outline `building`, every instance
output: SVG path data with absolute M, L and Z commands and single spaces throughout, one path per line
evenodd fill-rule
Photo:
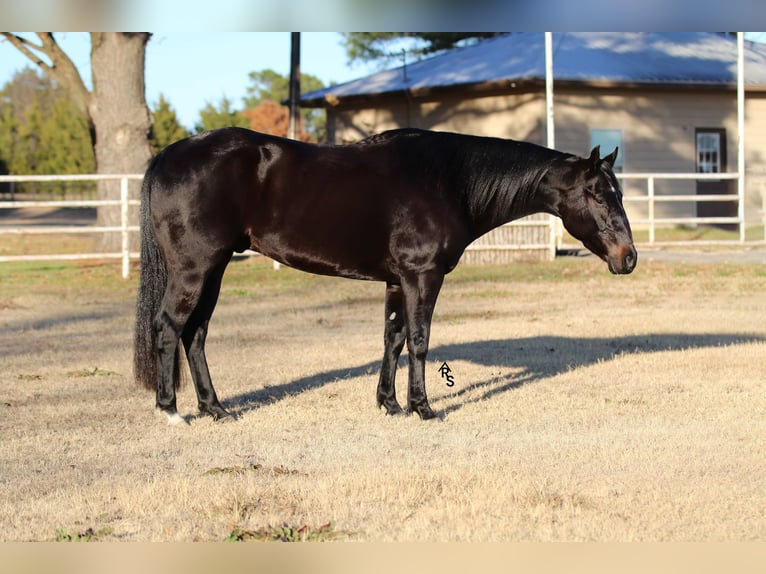
M 617 170 L 624 173 L 656 173 L 733 172 L 737 171 L 736 37 L 721 33 L 558 33 L 553 35 L 556 149 L 584 156 L 598 143 L 604 152 L 620 147 Z M 301 106 L 326 108 L 329 141 L 336 143 L 349 143 L 388 129 L 405 126 L 524 140 L 544 144 L 546 127 L 544 44 L 543 33 L 511 33 L 352 81 L 302 95 Z M 745 119 L 746 197 L 745 221 L 750 225 L 761 222 L 766 174 L 766 46 L 745 42 Z M 657 202 L 656 217 L 718 217 L 736 214 L 737 201 L 731 202 Z M 657 180 L 656 195 L 736 193 L 736 181 Z M 646 180 L 623 180 L 626 196 L 646 194 Z M 640 220 L 646 218 L 646 202 L 628 203 L 630 218 Z

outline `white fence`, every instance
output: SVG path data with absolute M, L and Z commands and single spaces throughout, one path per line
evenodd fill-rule
M 655 184 L 657 180 L 716 181 L 727 180 L 738 180 L 739 173 L 616 173 L 618 180 L 645 180 L 646 186 L 644 195 L 624 195 L 623 200 L 633 229 L 648 229 L 648 238 L 646 242 L 640 242 L 638 246 L 688 246 L 692 245 L 721 246 L 758 245 L 766 243 L 766 194 L 762 189 L 761 194 L 762 207 L 760 211 L 764 225 L 764 236 L 762 240 L 746 241 L 745 200 L 745 185 L 738 186 L 737 194 L 655 194 Z M 672 240 L 660 242 L 656 241 L 656 230 L 658 226 L 679 226 L 681 225 L 736 225 L 738 229 L 738 237 L 734 239 L 702 240 Z M 737 216 L 705 217 L 696 216 L 684 217 L 662 217 L 657 215 L 657 204 L 685 202 L 691 203 L 712 202 L 737 202 Z M 631 216 L 631 204 L 646 203 L 646 217 Z
M 703 174 L 697 173 L 676 174 L 671 173 L 627 173 L 617 175 L 620 180 L 646 180 L 646 195 L 625 195 L 624 202 L 628 205 L 634 202 L 643 202 L 647 206 L 645 218 L 634 218 L 630 221 L 635 228 L 648 228 L 648 245 L 656 245 L 655 230 L 658 225 L 733 224 L 739 227 L 739 240 L 704 241 L 706 245 L 722 245 L 745 244 L 744 191 L 734 194 L 708 195 L 671 195 L 655 193 L 655 180 L 735 180 L 739 175 L 735 173 Z M 0 234 L 44 234 L 97 233 L 119 233 L 121 237 L 121 248 L 119 252 L 103 253 L 16 255 L 0 255 L 0 263 L 11 261 L 100 259 L 121 259 L 123 277 L 128 279 L 130 270 L 129 261 L 138 257 L 138 253 L 130 251 L 130 234 L 139 230 L 137 223 L 129 220 L 129 206 L 138 205 L 140 201 L 128 199 L 128 180 L 142 180 L 142 174 L 125 174 L 120 175 L 61 175 L 39 176 L 0 176 L 0 182 L 75 181 L 89 181 L 120 180 L 120 199 L 109 200 L 0 201 L 0 209 L 120 206 L 121 217 L 119 226 L 5 226 L 0 224 Z M 656 217 L 656 205 L 663 202 L 738 202 L 737 217 Z M 468 251 L 513 251 L 546 249 L 552 259 L 555 254 L 556 247 L 562 247 L 560 233 L 557 239 L 556 226 L 557 219 L 551 218 L 547 220 L 522 220 L 508 225 L 516 227 L 542 227 L 551 229 L 544 241 L 531 244 L 512 244 L 485 242 L 471 245 Z M 704 242 L 677 242 L 664 242 L 663 245 L 700 244 Z M 764 230 L 764 240 L 755 243 L 766 243 L 766 224 Z M 762 212 L 766 223 L 766 204 Z
M 659 195 L 655 194 L 655 181 L 659 179 L 664 180 L 684 180 L 705 181 L 738 180 L 738 173 L 685 173 L 627 173 L 618 175 L 618 179 L 625 180 L 645 179 L 647 187 L 646 195 L 624 195 L 623 200 L 624 205 L 636 202 L 642 202 L 647 204 L 647 218 L 630 218 L 631 224 L 637 228 L 648 226 L 648 243 L 652 245 L 656 244 L 655 235 L 657 224 L 670 225 L 691 225 L 706 224 L 710 225 L 733 224 L 738 226 L 739 240 L 720 240 L 715 243 L 721 244 L 745 241 L 745 219 L 744 215 L 745 201 L 744 194 L 709 194 L 703 195 L 691 194 Z M 660 218 L 656 217 L 656 206 L 658 202 L 738 202 L 737 216 L 729 217 L 668 217 Z
M 143 174 L 126 174 L 124 175 L 100 175 L 0 176 L 0 183 L 7 182 L 81 181 L 120 181 L 120 198 L 112 200 L 84 200 L 18 201 L 0 202 L 0 209 L 84 207 L 120 206 L 121 214 L 119 226 L 0 226 L 0 235 L 9 234 L 47 234 L 51 235 L 77 233 L 119 233 L 121 237 L 121 248 L 119 252 L 103 253 L 19 255 L 10 255 L 0 256 L 0 262 L 15 261 L 98 259 L 112 258 L 122 260 L 122 277 L 129 278 L 129 262 L 131 258 L 137 258 L 139 254 L 130 251 L 129 233 L 138 231 L 139 227 L 129 221 L 129 205 L 139 205 L 139 200 L 130 200 L 128 193 L 128 180 L 142 180 Z

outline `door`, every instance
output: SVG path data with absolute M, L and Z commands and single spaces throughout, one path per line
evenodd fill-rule
M 724 128 L 699 128 L 695 130 L 696 146 L 696 173 L 722 173 L 727 171 L 726 156 L 726 132 Z M 702 201 L 697 203 L 697 217 L 736 217 L 738 210 L 737 201 L 713 202 L 706 202 Z M 733 180 L 698 180 L 696 189 L 697 195 L 712 195 L 731 194 L 736 195 L 736 187 Z M 735 230 L 739 228 L 736 224 L 712 224 L 718 227 L 729 230 Z

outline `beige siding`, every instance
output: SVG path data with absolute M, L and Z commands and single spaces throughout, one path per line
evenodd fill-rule
M 737 168 L 737 132 L 736 99 L 733 92 L 679 91 L 654 91 L 622 90 L 618 91 L 570 91 L 557 93 L 555 104 L 558 148 L 580 154 L 587 153 L 591 128 L 620 129 L 623 133 L 623 159 L 625 172 L 641 173 L 654 172 L 695 172 L 695 128 L 725 128 L 727 136 L 727 171 L 734 172 Z M 657 217 L 695 217 L 697 207 L 695 203 L 659 203 L 655 212 Z M 696 194 L 696 181 L 656 180 L 655 194 Z M 625 180 L 623 187 L 626 195 L 646 194 L 646 182 Z M 635 220 L 647 217 L 644 203 L 628 203 L 628 215 Z
M 704 90 L 574 88 L 560 85 L 555 96 L 556 148 L 580 155 L 589 153 L 591 129 L 620 129 L 623 134 L 623 170 L 632 173 L 665 172 L 695 172 L 695 129 L 700 128 L 725 128 L 727 136 L 727 172 L 737 172 L 737 132 L 736 95 L 734 91 Z M 356 108 L 343 104 L 328 111 L 328 130 L 332 142 L 349 143 L 391 128 L 412 127 L 508 138 L 545 144 L 545 106 L 543 92 L 524 92 L 480 94 L 475 92 L 455 93 L 434 98 L 413 98 L 400 95 Z M 746 97 L 746 223 L 750 225 L 761 223 L 766 199 L 766 92 L 748 91 Z M 697 204 L 693 202 L 667 203 L 658 202 L 655 211 L 657 217 L 696 217 Z M 697 181 L 656 180 L 655 194 L 696 194 Z M 646 180 L 624 180 L 625 195 L 646 195 Z M 637 221 L 647 217 L 646 203 L 626 202 L 626 208 L 631 219 Z M 482 242 L 508 243 L 510 231 L 495 231 Z M 516 258 L 518 253 L 498 252 L 490 257 Z M 514 236 L 526 242 L 537 242 L 536 236 L 530 230 L 524 238 Z M 736 182 L 731 181 L 729 189 L 736 190 Z
M 745 132 L 746 162 L 746 221 L 748 225 L 760 224 L 764 222 L 766 203 L 766 93 L 748 93 L 746 100 Z
M 413 127 L 441 131 L 452 131 L 470 134 L 539 142 L 543 136 L 544 100 L 540 94 L 520 93 L 467 98 L 460 94 L 454 94 L 438 100 L 395 97 L 375 103 L 373 107 L 347 108 L 341 107 L 328 109 L 328 132 L 333 143 L 351 143 L 375 133 L 398 127 Z

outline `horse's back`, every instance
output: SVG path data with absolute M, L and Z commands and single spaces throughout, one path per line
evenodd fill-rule
M 415 129 L 384 133 L 361 144 L 342 146 L 308 144 L 235 128 L 223 128 L 188 138 L 166 148 L 156 159 L 150 171 L 153 182 L 151 196 L 154 220 L 173 219 L 172 228 L 192 229 L 226 247 L 238 251 L 249 248 L 305 271 L 369 279 L 396 280 L 399 255 L 412 250 L 403 243 L 418 243 L 418 253 L 433 249 L 435 256 L 448 244 L 451 250 L 461 250 L 464 235 L 456 202 L 445 191 L 449 179 L 443 166 L 434 164 L 440 154 L 428 153 L 429 146 L 441 139 Z M 450 253 L 450 267 L 455 255 Z

